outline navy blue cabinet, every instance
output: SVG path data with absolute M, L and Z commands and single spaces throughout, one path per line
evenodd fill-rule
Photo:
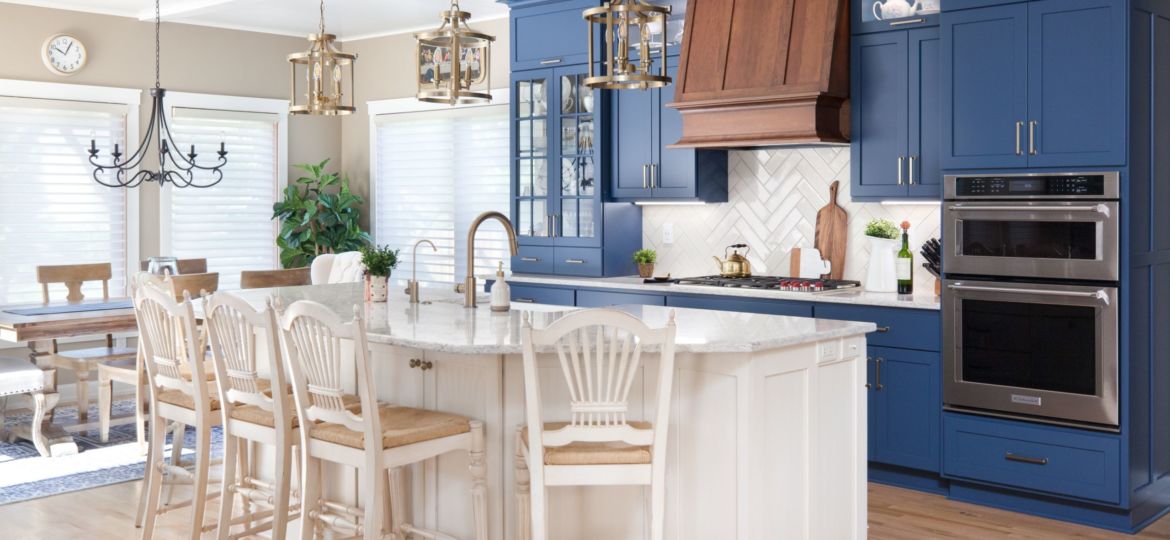
M 612 121 L 614 126 L 611 149 L 613 157 L 613 182 L 612 199 L 622 201 L 665 200 L 715 202 L 728 201 L 727 184 L 727 151 L 721 150 L 682 148 L 670 148 L 682 135 L 682 113 L 666 106 L 673 101 L 675 86 L 669 85 L 663 88 L 646 90 L 624 90 L 614 92 Z M 677 78 L 679 58 L 671 55 L 667 60 L 667 74 L 673 78 Z
M 852 198 L 859 200 L 873 200 L 903 198 L 937 198 L 940 193 L 941 176 L 939 165 L 940 100 L 939 95 L 939 33 L 937 27 L 854 36 L 852 48 L 853 135 L 852 148 Z
M 580 307 L 591 308 L 621 305 L 648 305 L 663 306 L 667 303 L 664 295 L 658 295 L 638 293 L 607 291 L 581 290 L 576 293 L 576 305 Z
M 583 64 L 588 63 L 588 28 L 581 16 L 583 10 L 599 5 L 598 0 L 582 0 L 549 2 L 515 1 L 505 2 L 512 5 L 512 13 L 510 20 L 510 69 L 514 71 L 551 66 Z
M 917 12 L 899 17 L 887 10 L 883 10 L 884 1 L 872 0 L 852 0 L 852 33 L 857 34 L 933 26 L 937 25 L 939 16 L 938 12 L 927 14 Z M 917 0 L 909 0 L 909 4 L 915 4 Z M 955 0 L 947 0 L 948 3 Z
M 1048 0 L 943 13 L 942 20 L 942 58 L 943 134 L 942 165 L 943 169 L 1006 168 L 1120 165 L 1126 163 L 1125 98 L 1126 59 L 1125 32 L 1125 3 L 1111 0 Z
M 867 352 L 870 364 L 869 397 L 869 460 L 876 462 L 934 472 L 939 471 L 941 450 L 940 433 L 941 400 L 940 393 L 940 358 L 937 352 L 890 348 L 871 346 Z

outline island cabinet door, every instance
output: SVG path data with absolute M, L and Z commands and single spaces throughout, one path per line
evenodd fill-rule
M 940 469 L 940 431 L 941 415 L 939 353 L 878 347 L 869 347 L 870 371 L 869 455 L 870 461 L 935 472 Z

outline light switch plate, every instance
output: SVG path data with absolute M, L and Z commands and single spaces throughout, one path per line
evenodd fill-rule
M 662 231 L 662 240 L 663 244 L 669 245 L 674 243 L 674 230 L 673 223 L 664 223 Z

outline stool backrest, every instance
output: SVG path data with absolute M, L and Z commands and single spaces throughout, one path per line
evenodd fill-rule
M 85 298 L 81 291 L 83 283 L 91 281 L 102 281 L 103 300 L 109 300 L 109 290 L 108 283 L 112 276 L 112 267 L 110 263 L 94 263 L 92 264 L 53 265 L 36 266 L 36 281 L 42 285 L 43 302 L 47 304 L 50 300 L 49 285 L 57 283 L 64 284 L 68 291 L 66 301 L 70 303 L 79 303 Z
M 674 346 L 676 330 L 673 311 L 665 328 L 653 329 L 632 315 L 614 309 L 591 309 L 570 313 L 543 329 L 535 330 L 527 319 L 521 330 L 529 439 L 533 455 L 543 455 L 543 446 L 562 446 L 575 442 L 619 442 L 640 446 L 651 446 L 656 459 L 660 448 L 664 448 L 674 368 Z M 568 425 L 555 431 L 545 431 L 537 359 L 538 352 L 555 353 L 570 400 Z M 631 427 L 628 419 L 630 391 L 642 365 L 642 356 L 648 348 L 657 350 L 660 355 L 656 415 L 650 430 Z
M 197 327 L 191 300 L 188 296 L 180 303 L 168 292 L 152 286 L 142 286 L 134 291 L 134 303 L 148 379 L 156 396 L 159 391 L 169 389 L 182 391 L 192 397 L 197 408 L 208 408 L 210 404 L 210 394 L 207 388 L 203 354 L 204 346 L 201 335 Z
M 226 292 L 218 292 L 203 299 L 204 326 L 207 330 L 220 397 L 221 407 L 226 417 L 235 403 L 254 405 L 272 413 L 278 425 L 289 427 L 292 417 L 291 404 L 287 397 L 286 384 L 275 311 L 270 301 L 266 308 L 257 311 L 244 299 Z M 266 356 L 268 377 L 264 378 L 258 374 L 258 357 L 261 353 Z
M 208 294 L 216 292 L 218 288 L 219 277 L 219 273 L 201 273 L 199 274 L 183 274 L 165 277 L 163 283 L 168 284 L 176 300 L 182 300 L 185 293 L 189 294 L 191 298 L 198 298 L 204 294 Z

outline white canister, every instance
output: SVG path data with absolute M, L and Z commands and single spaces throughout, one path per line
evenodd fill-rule
M 896 253 L 900 248 L 899 242 L 895 239 L 884 239 L 870 236 L 870 258 L 864 285 L 867 291 L 876 292 L 897 292 Z
M 496 280 L 492 287 L 490 305 L 493 312 L 507 312 L 510 308 L 510 288 L 505 280 L 505 276 L 502 267 L 502 262 L 500 262 L 498 270 L 496 274 Z

